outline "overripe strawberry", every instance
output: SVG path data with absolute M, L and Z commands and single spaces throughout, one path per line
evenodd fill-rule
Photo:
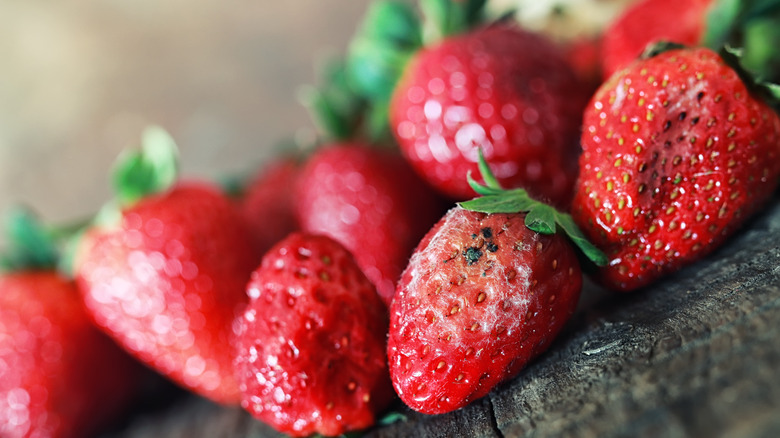
M 325 144 L 310 156 L 301 172 L 296 199 L 297 217 L 302 229 L 307 232 L 328 235 L 349 249 L 386 304 L 390 303 L 398 279 L 415 245 L 441 214 L 443 203 L 436 195 L 414 172 L 398 153 L 355 142 Z
M 602 47 L 602 67 L 604 78 L 608 78 L 619 69 L 636 60 L 649 44 L 663 40 L 691 46 L 697 45 L 701 41 L 706 25 L 706 14 L 713 0 L 641 0 L 629 6 L 604 32 Z
M 82 306 L 76 285 L 52 270 L 25 270 L 0 275 L 0 389 L 0 436 L 6 438 L 41 437 L 61 438 L 90 436 L 117 419 L 137 395 L 142 373 L 140 366 L 93 326 Z
M 428 414 L 444 413 L 460 408 L 485 395 L 500 383 L 516 375 L 529 361 L 547 348 L 574 311 L 579 297 L 582 281 L 580 266 L 573 248 L 563 235 L 555 233 L 557 226 L 565 230 L 595 258 L 603 257 L 582 241 L 570 217 L 531 199 L 523 189 L 501 191 L 493 176 L 485 178 L 490 187 L 474 189 L 486 195 L 453 208 L 434 226 L 420 243 L 402 276 L 391 308 L 388 359 L 394 388 L 402 400 L 413 409 Z
M 299 165 L 296 159 L 288 157 L 281 157 L 274 160 L 262 168 L 250 181 L 240 197 L 240 209 L 246 218 L 251 230 L 255 237 L 260 253 L 264 252 L 291 232 L 298 229 L 294 206 L 294 189 L 300 169 Z
M 605 284 L 618 290 L 633 290 L 710 253 L 765 203 L 777 185 L 780 168 L 780 119 L 762 100 L 758 99 L 740 78 L 739 74 L 710 49 L 673 49 L 632 64 L 609 79 L 596 94 L 584 115 L 583 152 L 580 162 L 580 177 L 572 215 L 593 242 L 607 253 L 611 262 L 600 274 Z
M 559 206 L 567 206 L 572 196 L 579 146 L 577 142 L 581 112 L 588 97 L 586 87 L 580 86 L 577 77 L 556 46 L 541 36 L 505 24 L 473 30 L 465 34 L 448 37 L 436 44 L 422 49 L 413 56 L 395 88 L 389 108 L 391 129 L 409 162 L 430 184 L 454 199 L 461 200 L 475 196 L 466 182 L 466 172 L 477 170 L 477 150 L 481 148 L 499 180 L 506 187 L 525 187 L 532 195 L 552 202 Z
M 378 412 L 388 405 L 392 397 L 385 353 L 385 341 L 387 330 L 387 311 L 370 282 L 361 271 L 348 251 L 329 237 L 294 232 L 267 252 L 261 264 L 253 274 L 247 288 L 250 304 L 235 324 L 236 370 L 242 393 L 242 407 L 280 431 L 297 436 L 318 433 L 329 436 L 366 428 L 374 424 Z
M 92 228 L 82 240 L 76 262 L 76 274 L 88 311 L 99 325 L 133 355 L 156 370 L 194 392 L 221 403 L 238 403 L 238 387 L 232 374 L 232 353 L 229 342 L 232 320 L 245 302 L 244 287 L 259 258 L 250 238 L 249 230 L 233 204 L 217 189 L 207 183 L 180 183 L 168 191 L 147 197 L 122 212 L 119 225 Z

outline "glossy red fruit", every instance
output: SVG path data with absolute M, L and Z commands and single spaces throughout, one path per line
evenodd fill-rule
M 63 278 L 53 271 L 23 271 L 0 275 L 0 436 L 7 438 L 28 438 L 36 437 L 69 438 L 90 436 L 118 418 L 138 394 L 139 383 L 142 376 L 142 368 L 104 335 L 93 326 L 82 306 L 78 291 L 74 283 Z
M 304 437 L 313 433 L 332 436 L 369 427 L 375 423 L 377 414 L 388 405 L 392 397 L 385 353 L 387 326 L 387 311 L 370 282 L 361 271 L 348 251 L 330 237 L 293 233 L 269 251 L 253 275 L 247 289 L 251 304 L 236 322 L 236 371 L 242 393 L 242 406 L 255 416 L 282 432 Z
M 700 44 L 705 29 L 707 12 L 713 0 L 641 0 L 629 6 L 603 33 L 602 54 L 602 67 L 604 78 L 608 78 L 619 69 L 626 66 L 636 60 L 649 44 L 661 41 L 668 41 L 684 45 L 694 46 Z
M 239 399 L 238 387 L 232 374 L 232 351 L 229 345 L 232 320 L 245 303 L 245 285 L 259 259 L 243 219 L 230 201 L 213 186 L 197 183 L 182 183 L 169 191 L 146 198 L 122 212 L 121 223 L 114 227 L 92 229 L 83 240 L 76 264 L 76 272 L 86 306 L 95 321 L 126 349 L 143 362 L 186 388 L 220 403 L 237 403 Z
M 273 161 L 261 169 L 249 183 L 240 199 L 240 207 L 255 238 L 260 252 L 264 252 L 287 235 L 299 228 L 295 214 L 294 201 L 294 190 L 300 170 L 300 166 L 294 158 L 281 158 Z
M 583 152 L 580 163 L 580 178 L 572 212 L 574 218 L 593 243 L 606 252 L 611 262 L 601 272 L 601 278 L 608 287 L 623 291 L 639 288 L 710 253 L 766 202 L 776 187 L 780 173 L 780 119 L 767 105 L 753 96 L 736 72 L 711 50 L 699 48 L 671 50 L 633 64 L 612 77 L 597 92 L 584 115 Z
M 572 69 L 556 46 L 541 36 L 512 27 L 494 26 L 447 38 L 438 44 L 422 49 L 413 56 L 394 91 L 389 111 L 391 128 L 404 154 L 418 173 L 441 192 L 457 200 L 470 199 L 476 195 L 466 182 L 467 172 L 478 175 L 477 152 L 479 147 L 504 188 L 524 187 L 535 197 L 550 201 L 559 206 L 568 206 L 576 177 L 576 163 L 579 152 L 578 137 L 582 110 L 588 98 L 586 87 L 582 87 Z
M 323 147 L 315 152 L 308 160 L 299 178 L 299 187 L 296 199 L 298 218 L 303 231 L 330 236 L 351 251 L 364 273 L 374 284 L 385 303 L 389 304 L 395 289 L 395 285 L 414 247 L 443 211 L 443 203 L 436 195 L 414 172 L 403 158 L 396 153 L 357 143 L 340 143 Z
M 388 358 L 394 388 L 403 401 L 414 410 L 429 414 L 446 413 L 462 407 L 485 395 L 500 383 L 516 375 L 533 358 L 545 350 L 575 310 L 581 288 L 582 276 L 574 250 L 562 234 L 542 235 L 528 229 L 524 222 L 525 214 L 479 213 L 456 207 L 449 211 L 429 232 L 416 250 L 398 286 L 396 297 L 391 307 Z

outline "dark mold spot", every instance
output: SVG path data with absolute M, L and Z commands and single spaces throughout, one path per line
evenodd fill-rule
M 473 247 L 468 247 L 464 252 L 464 256 L 469 266 L 479 261 L 483 253 L 479 248 Z

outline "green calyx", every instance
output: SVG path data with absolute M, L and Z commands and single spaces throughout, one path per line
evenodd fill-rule
M 424 40 L 428 43 L 435 42 L 448 36 L 462 33 L 482 22 L 484 9 L 487 0 L 464 0 L 460 1 L 446 0 L 420 0 L 420 7 L 425 18 L 423 30 Z
M 143 133 L 140 148 L 124 150 L 117 159 L 112 174 L 112 181 L 116 199 L 120 206 L 128 206 L 149 195 L 164 191 L 171 187 L 178 177 L 178 149 L 174 140 L 163 128 L 156 126 L 149 126 Z
M 726 46 L 742 50 L 741 65 L 761 81 L 768 82 L 780 82 L 780 53 L 777 49 L 780 45 L 780 0 L 714 0 L 706 18 L 706 25 L 701 44 L 716 51 Z
M 531 198 L 526 190 L 521 188 L 511 189 L 502 188 L 487 164 L 481 150 L 479 150 L 479 168 L 485 184 L 478 183 L 468 174 L 468 183 L 480 196 L 468 201 L 460 202 L 461 207 L 468 210 L 491 214 L 498 213 L 526 213 L 525 224 L 529 229 L 541 234 L 553 234 L 561 230 L 588 259 L 598 266 L 605 266 L 608 262 L 607 256 L 591 243 L 587 239 L 569 214 L 563 213 L 548 205 Z
M 56 267 L 59 260 L 59 252 L 57 244 L 58 239 L 57 232 L 47 229 L 35 214 L 30 210 L 24 207 L 15 207 L 7 212 L 4 217 L 3 232 L 8 244 L 0 254 L 0 269 L 4 271 L 16 271 L 34 269 L 52 269 Z
M 376 0 L 369 4 L 366 14 L 350 44 L 345 58 L 334 63 L 340 71 L 336 77 L 326 77 L 324 85 L 320 89 L 307 91 L 307 106 L 313 110 L 314 118 L 326 134 L 337 139 L 363 137 L 373 141 L 389 139 L 388 111 L 391 98 L 396 85 L 413 55 L 423 47 L 447 36 L 465 32 L 482 22 L 485 0 L 419 0 L 419 12 L 409 1 L 393 0 Z

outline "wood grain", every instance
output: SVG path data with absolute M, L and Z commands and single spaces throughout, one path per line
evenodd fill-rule
M 452 414 L 436 416 L 419 415 L 397 406 L 407 420 L 367 431 L 369 437 L 563 437 L 780 437 L 780 222 L 780 206 L 775 205 L 710 257 L 645 290 L 630 294 L 610 294 L 588 285 L 577 314 L 548 352 L 527 367 L 520 375 L 477 402 Z M 112 436 L 119 438 L 176 437 L 278 437 L 275 432 L 239 409 L 222 408 L 197 398 L 187 398 L 171 408 L 134 420 L 127 429 Z

